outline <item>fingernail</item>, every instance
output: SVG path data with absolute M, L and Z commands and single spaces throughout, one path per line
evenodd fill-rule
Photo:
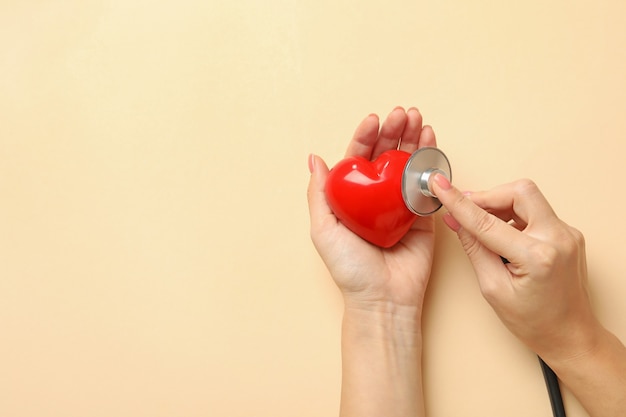
M 451 189 L 451 184 L 447 177 L 444 175 L 437 173 L 434 177 L 433 179 L 436 183 L 442 190 L 446 191 Z
M 466 191 L 462 192 L 463 195 L 467 197 L 470 197 L 472 194 L 473 193 L 469 191 Z
M 313 154 L 309 154 L 308 161 L 308 167 L 311 174 L 314 172 L 315 168 L 315 155 Z
M 442 217 L 442 219 L 444 222 L 452 231 L 457 232 L 460 230 L 461 226 L 455 218 L 449 213 L 445 213 Z

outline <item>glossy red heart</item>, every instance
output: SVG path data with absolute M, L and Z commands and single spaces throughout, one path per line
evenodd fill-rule
M 402 197 L 401 182 L 404 168 L 410 156 L 409 153 L 397 150 L 391 150 L 383 153 L 372 162 L 362 157 L 349 157 L 336 164 L 330 171 L 325 187 L 325 194 L 329 205 L 336 216 L 345 226 L 364 239 L 372 243 L 385 248 L 393 246 L 408 232 L 416 217 L 406 206 Z

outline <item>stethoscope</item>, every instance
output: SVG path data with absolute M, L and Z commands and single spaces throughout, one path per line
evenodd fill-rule
M 445 176 L 450 180 L 452 179 L 451 168 L 449 161 L 445 154 L 437 148 L 431 147 L 425 147 L 414 152 L 408 160 L 403 171 L 401 182 L 402 194 L 405 205 L 412 212 L 421 216 L 431 215 L 443 206 L 433 193 L 430 184 L 431 177 L 437 173 Z M 554 372 L 542 359 L 538 357 L 546 385 L 554 417 L 566 417 L 558 379 Z M 508 263 L 506 259 L 502 258 L 503 262 Z

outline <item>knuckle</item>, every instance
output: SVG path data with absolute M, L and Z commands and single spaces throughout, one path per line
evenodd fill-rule
M 545 273 L 548 273 L 552 271 L 557 263 L 559 258 L 559 251 L 557 247 L 552 244 L 543 242 L 537 242 L 529 248 L 528 253 L 529 256 L 536 268 Z
M 579 257 L 581 253 L 584 253 L 585 249 L 585 242 L 583 234 L 578 230 L 573 228 L 569 228 L 567 237 L 563 241 L 563 257 L 567 260 L 572 260 Z
M 462 247 L 470 259 L 473 259 L 480 248 L 480 244 L 475 237 L 468 233 L 463 233 L 459 235 L 459 239 Z
M 532 180 L 528 178 L 524 178 L 516 181 L 513 185 L 515 192 L 519 194 L 527 194 L 530 192 L 534 192 L 539 190 L 537 184 Z
M 453 214 L 463 210 L 464 205 L 466 204 L 465 197 L 461 195 L 457 195 L 452 201 L 448 208 L 450 212 L 454 213 Z
M 528 262 L 533 265 L 536 271 L 547 276 L 553 273 L 557 269 L 562 267 L 580 257 L 584 250 L 585 242 L 583 234 L 578 230 L 572 227 L 566 225 L 562 227 L 557 226 L 548 236 L 544 236 L 544 240 L 538 241 L 527 248 Z
M 525 199 L 530 197 L 534 197 L 542 194 L 537 184 L 532 180 L 528 178 L 524 178 L 514 182 L 512 188 L 515 196 L 520 199 Z
M 484 299 L 492 306 L 496 304 L 501 294 L 501 291 L 495 279 L 484 279 L 479 282 L 480 292 Z
M 584 250 L 585 244 L 585 240 L 583 235 L 580 231 L 561 222 L 562 226 L 557 228 L 557 231 L 553 233 L 551 241 L 552 240 L 555 246 L 561 250 L 563 257 L 569 258 Z
M 477 213 L 475 218 L 475 222 L 476 230 L 479 234 L 483 234 L 488 233 L 496 226 L 497 220 L 495 216 L 487 212 L 482 211 Z
M 578 248 L 584 248 L 585 246 L 585 238 L 582 232 L 579 230 L 573 227 L 569 227 L 570 231 L 575 242 Z

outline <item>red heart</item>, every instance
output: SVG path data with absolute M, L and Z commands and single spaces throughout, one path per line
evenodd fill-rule
M 391 150 L 383 153 L 372 162 L 362 157 L 350 157 L 341 161 L 331 169 L 325 187 L 325 193 L 328 204 L 336 216 L 345 226 L 364 239 L 372 243 L 385 248 L 393 246 L 408 232 L 416 217 L 406 206 L 402 197 L 401 182 L 404 168 L 410 156 L 407 152 Z

